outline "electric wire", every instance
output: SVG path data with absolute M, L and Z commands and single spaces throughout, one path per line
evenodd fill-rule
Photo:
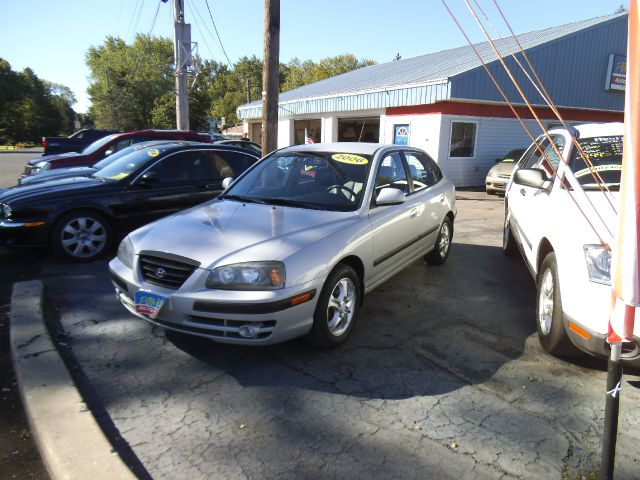
M 208 0 L 204 0 L 208 11 L 215 31 L 220 45 L 224 55 L 229 65 L 232 65 L 232 62 L 230 60 L 222 43 L 217 27 L 212 15 Z
M 533 142 L 537 149 L 543 156 L 545 160 L 555 173 L 555 169 L 547 156 L 541 148 L 529 130 L 524 123 L 495 78 L 491 73 L 482 57 L 475 46 L 471 41 L 466 32 L 457 19 L 449 7 L 445 0 L 441 0 L 445 8 L 465 38 L 480 62 L 505 101 L 512 111 L 530 138 L 534 138 Z M 571 193 L 569 189 L 567 189 L 569 196 L 599 239 L 602 245 L 607 246 L 599 232 L 595 227 Z M 557 152 L 557 147 L 548 134 L 544 125 L 540 124 L 543 131 L 552 146 Z M 560 159 L 563 157 L 559 154 Z
M 149 35 L 151 35 L 153 31 L 158 15 L 160 8 L 160 6 L 162 2 L 159 0 L 157 0 L 157 7 L 152 21 L 151 26 L 149 30 Z
M 610 238 L 613 238 L 613 234 L 600 212 L 593 203 L 590 197 L 585 194 L 580 185 L 574 177 L 557 145 L 552 140 L 548 132 L 542 123 L 514 76 L 511 70 L 506 64 L 502 56 L 473 8 L 468 0 L 464 0 L 467 6 L 492 48 L 499 61 L 531 112 L 542 129 L 545 136 L 549 141 L 560 161 L 565 168 L 565 176 L 570 185 L 591 207 L 591 208 L 609 234 Z M 593 178 L 599 186 L 600 182 L 594 175 Z M 598 232 L 596 232 L 600 238 L 602 244 L 606 244 L 602 239 Z M 557 170 L 551 166 L 555 174 Z M 589 160 L 587 164 L 593 167 Z M 604 193 L 604 191 L 600 186 L 600 190 Z M 586 219 L 587 216 L 582 212 Z M 567 192 L 571 191 L 567 188 Z
M 212 59 L 214 58 L 213 50 L 210 46 L 206 38 L 205 31 L 213 38 L 213 36 L 210 30 L 208 30 L 207 25 L 192 1 L 191 0 L 187 0 L 187 2 L 192 14 L 195 13 L 193 16 L 196 24 L 202 35 L 202 38 Z M 198 17 L 204 26 L 204 29 L 198 21 Z

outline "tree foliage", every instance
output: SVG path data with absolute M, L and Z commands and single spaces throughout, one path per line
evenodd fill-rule
M 5 60 L 0 58 L 0 143 L 26 141 L 37 142 L 44 136 L 68 134 L 73 131 L 75 112 L 71 109 L 75 99 L 70 89 L 65 86 L 41 80 L 29 67 L 20 72 L 13 71 L 10 64 Z
M 375 64 L 375 61 L 367 59 L 359 60 L 352 54 L 345 54 L 332 57 L 323 58 L 317 63 L 310 60 L 301 61 L 297 58 L 293 58 L 285 67 L 286 74 L 281 90 L 286 91 L 294 89 L 304 85 L 318 81 L 354 70 Z

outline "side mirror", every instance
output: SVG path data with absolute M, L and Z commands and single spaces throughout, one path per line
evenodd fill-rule
M 233 177 L 225 177 L 222 182 L 222 188 L 226 190 L 233 181 L 234 180 Z
M 161 180 L 160 179 L 155 172 L 146 172 L 139 178 L 138 183 L 139 185 L 146 186 L 151 186 L 159 182 Z
M 519 169 L 514 173 L 513 182 L 516 184 L 549 191 L 551 187 L 551 183 L 549 180 L 545 171 L 541 169 L 532 168 L 530 169 Z
M 391 205 L 395 205 L 404 203 L 406 199 L 404 192 L 402 190 L 395 188 L 388 187 L 386 188 L 382 188 L 376 197 L 375 202 L 377 206 Z

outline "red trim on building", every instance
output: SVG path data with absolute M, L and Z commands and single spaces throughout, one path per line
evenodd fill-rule
M 482 117 L 515 118 L 514 114 L 507 105 L 485 104 L 445 101 L 432 104 L 400 107 L 390 107 L 386 109 L 386 116 L 444 114 Z M 587 110 L 567 108 L 558 108 L 560 113 L 564 119 L 574 121 L 617 122 L 624 122 L 624 112 L 612 112 L 593 110 Z M 549 107 L 533 107 L 539 118 L 547 120 L 557 118 Z M 528 107 L 514 106 L 516 112 L 524 119 L 534 119 Z

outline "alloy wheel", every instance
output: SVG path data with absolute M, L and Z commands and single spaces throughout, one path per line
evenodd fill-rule
M 348 328 L 352 321 L 355 313 L 356 295 L 356 289 L 354 284 L 350 278 L 342 278 L 334 286 L 329 297 L 327 308 L 327 317 L 329 331 L 332 335 L 337 337 L 342 335 Z
M 451 239 L 450 230 L 449 224 L 445 222 L 442 226 L 439 240 L 438 245 L 439 252 L 442 257 L 446 257 L 448 250 L 450 246 Z
M 107 241 L 107 233 L 104 225 L 95 218 L 87 217 L 78 217 L 72 219 L 63 226 L 61 233 L 61 245 L 65 252 L 71 256 L 77 258 L 83 258 L 96 256 L 105 248 Z
M 550 334 L 553 319 L 554 301 L 554 279 L 551 269 L 544 270 L 538 301 L 538 320 L 541 332 L 545 335 Z

